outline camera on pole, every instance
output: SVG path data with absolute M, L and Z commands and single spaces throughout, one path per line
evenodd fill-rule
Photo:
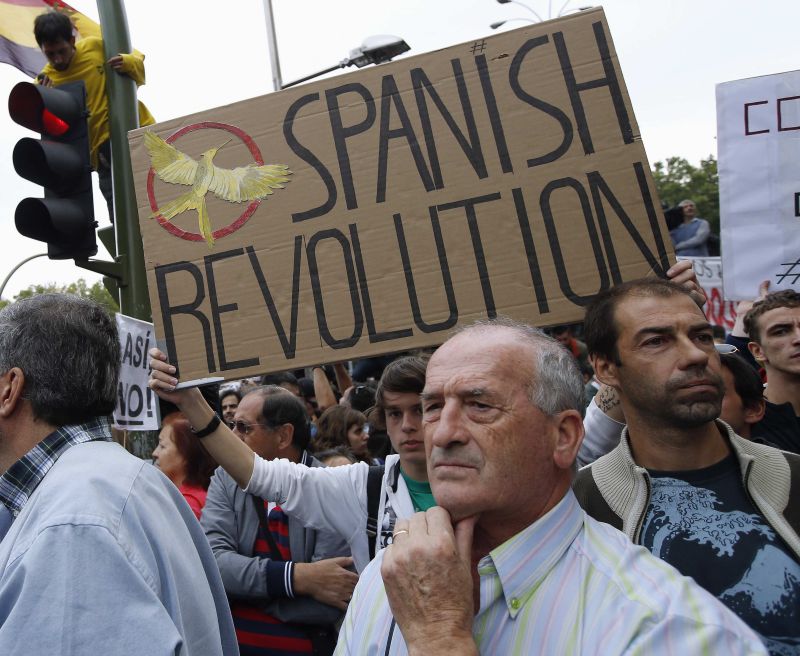
M 44 198 L 24 198 L 18 205 L 15 212 L 15 222 L 18 232 L 24 236 L 47 243 L 49 259 L 57 260 L 68 259 L 85 260 L 97 253 L 90 161 L 85 87 L 83 82 L 68 83 L 55 87 L 46 87 L 22 81 L 12 89 L 9 98 L 9 114 L 15 122 L 40 134 L 42 139 L 23 138 L 15 146 L 13 153 L 14 168 L 20 176 L 44 187 Z

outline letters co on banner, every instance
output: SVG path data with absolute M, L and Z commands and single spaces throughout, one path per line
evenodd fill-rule
M 157 398 L 148 386 L 149 366 L 148 349 L 156 343 L 153 334 L 153 324 L 119 314 L 116 317 L 120 341 L 122 359 L 117 394 L 117 402 L 113 415 L 113 424 L 115 428 L 131 431 L 150 431 L 159 429 L 158 406 Z
M 800 288 L 800 149 L 798 139 L 800 132 L 800 70 L 722 83 L 716 86 L 720 209 L 723 264 L 727 273 L 724 283 L 725 298 L 732 300 L 749 300 L 757 297 L 760 282 L 770 280 L 770 291 Z
M 185 380 L 217 376 L 228 378 L 439 344 L 456 324 L 503 314 L 541 326 L 577 320 L 598 292 L 624 280 L 666 272 L 673 254 L 625 85 L 602 9 L 594 10 L 287 90 L 131 132 L 130 142 L 156 334 Z

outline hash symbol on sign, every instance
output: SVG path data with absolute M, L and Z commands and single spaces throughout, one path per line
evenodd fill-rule
M 795 271 L 796 267 L 800 267 L 800 258 L 797 261 L 788 263 L 782 263 L 781 266 L 788 268 L 782 273 L 776 273 L 775 276 L 779 284 L 784 282 L 788 278 L 793 278 L 791 284 L 797 285 L 800 275 L 800 271 Z
M 484 39 L 479 42 L 474 42 L 470 49 L 473 55 L 484 51 L 486 47 L 486 43 Z

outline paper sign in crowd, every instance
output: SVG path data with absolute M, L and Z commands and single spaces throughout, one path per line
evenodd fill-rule
M 717 85 L 718 160 L 722 252 L 726 275 L 724 281 L 725 298 L 731 300 L 756 299 L 760 282 L 770 280 L 770 291 L 800 288 L 800 70 L 728 82 Z
M 150 347 L 155 345 L 155 338 L 153 334 L 153 324 L 119 314 L 116 318 L 120 339 L 121 353 L 122 355 L 116 407 L 113 413 L 113 424 L 115 428 L 133 431 L 159 430 L 158 400 L 148 386 L 149 372 L 149 359 L 147 353 Z

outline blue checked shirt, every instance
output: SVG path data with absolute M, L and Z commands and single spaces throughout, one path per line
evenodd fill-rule
M 5 535 L 11 523 L 19 514 L 36 488 L 61 455 L 71 446 L 92 441 L 112 441 L 110 424 L 107 417 L 99 417 L 83 424 L 63 426 L 51 433 L 9 468 L 0 478 L 0 501 L 3 505 L 0 509 L 0 540 Z

